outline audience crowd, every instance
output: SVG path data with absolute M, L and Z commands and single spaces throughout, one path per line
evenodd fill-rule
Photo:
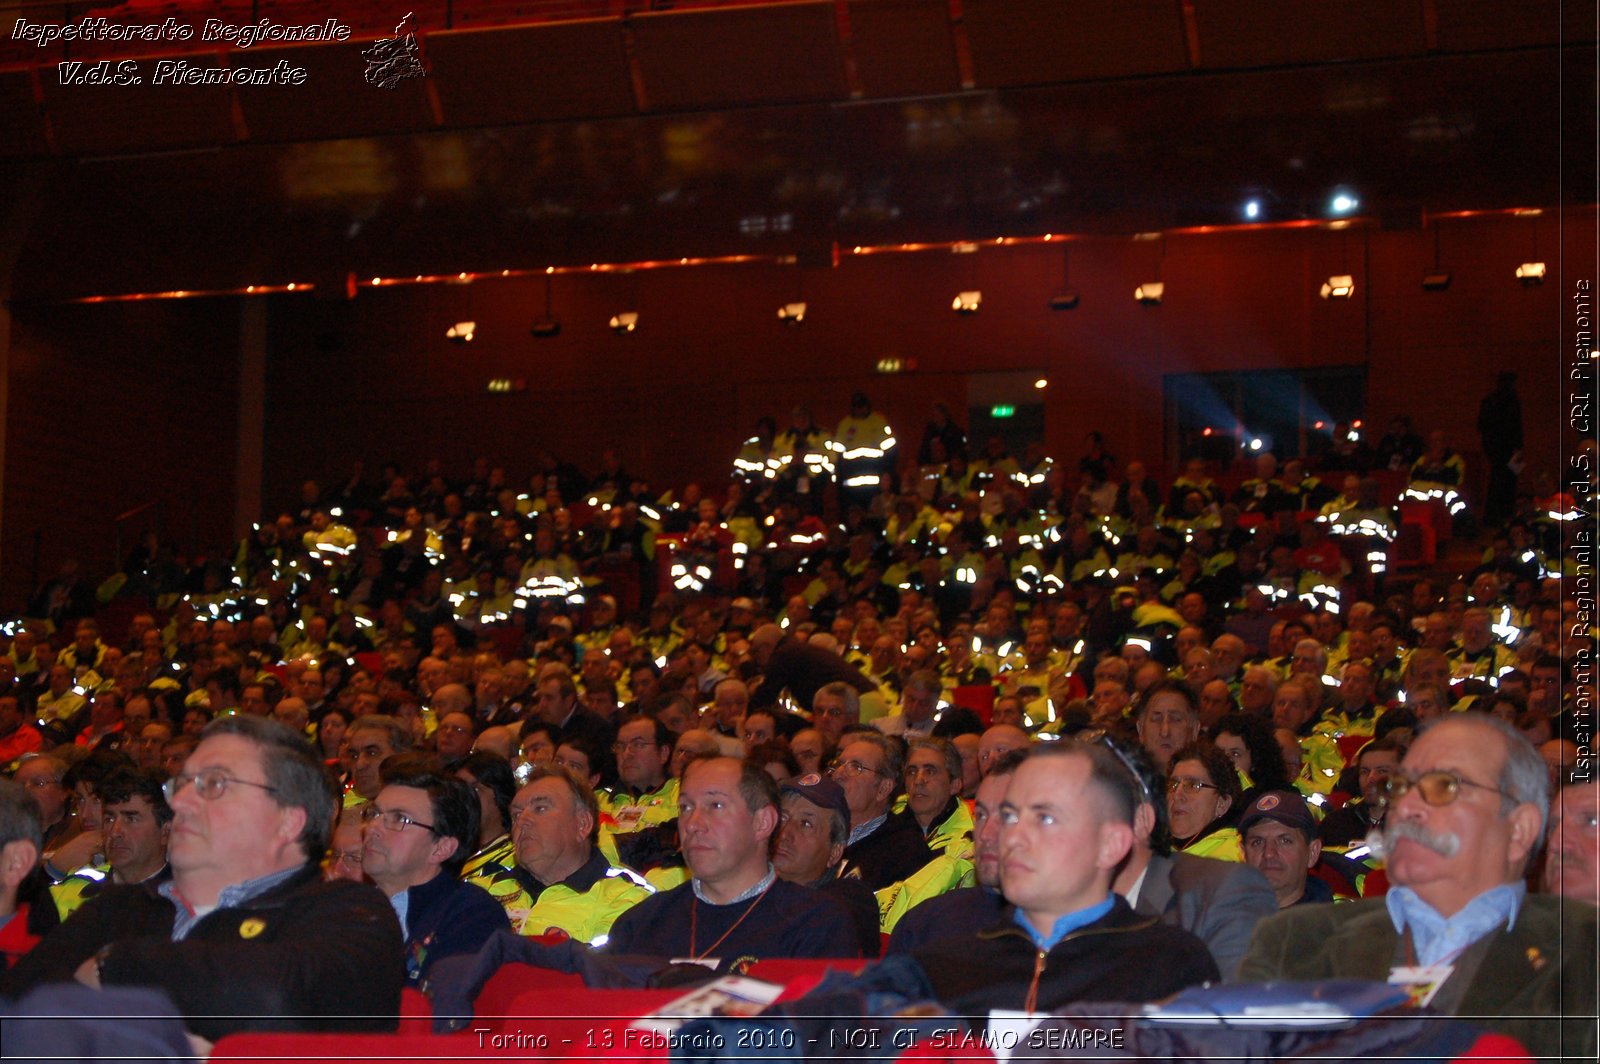
M 860 393 L 832 432 L 797 406 L 784 429 L 763 417 L 716 495 L 690 484 L 662 495 L 606 452 L 591 475 L 547 453 L 523 482 L 483 458 L 459 481 L 438 464 L 305 484 L 297 504 L 218 555 L 186 564 L 153 535 L 98 590 L 64 570 L 0 636 L 0 936 L 7 998 L 56 981 L 161 987 L 199 1038 L 250 1028 L 370 1029 L 398 1011 L 401 987 L 455 994 L 472 959 L 517 947 L 542 964 L 558 949 L 627 986 L 743 969 L 763 957 L 905 956 L 871 985 L 975 1017 L 995 1008 L 1047 1011 L 1078 1001 L 1153 1001 L 1206 981 L 1368 979 L 1402 985 L 1416 1002 L 1520 1039 L 1535 1055 L 1593 1054 L 1599 793 L 1592 762 L 1595 685 L 1592 605 L 1568 578 L 1592 572 L 1592 493 L 1548 478 L 1477 520 L 1462 456 L 1398 418 L 1375 444 L 1344 423 L 1306 457 L 1251 453 L 1242 479 L 1193 458 L 1165 484 L 1091 435 L 1076 463 L 969 441 L 943 406 L 916 440 L 903 440 Z M 1417 521 L 1449 540 L 1436 564 L 1402 567 L 1396 542 Z

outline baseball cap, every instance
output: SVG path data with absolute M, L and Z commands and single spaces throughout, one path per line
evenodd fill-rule
M 822 808 L 836 812 L 843 817 L 846 830 L 850 827 L 851 818 L 847 799 L 842 786 L 832 779 L 815 773 L 811 773 L 784 783 L 780 788 L 783 793 L 794 793 Z
M 1293 791 L 1274 790 L 1262 794 L 1255 798 L 1240 819 L 1237 829 L 1242 837 L 1253 826 L 1267 819 L 1302 831 L 1308 839 L 1316 837 L 1318 833 L 1317 823 L 1303 798 Z

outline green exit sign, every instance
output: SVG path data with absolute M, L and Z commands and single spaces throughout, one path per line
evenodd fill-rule
M 1014 416 L 1016 408 L 1012 405 L 1003 405 L 992 405 L 990 412 L 991 418 L 998 419 L 1010 418 Z

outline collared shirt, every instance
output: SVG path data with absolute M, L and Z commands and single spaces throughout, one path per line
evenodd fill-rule
M 692 890 L 698 899 L 710 905 L 732 905 L 753 899 L 770 887 L 776 879 L 776 871 L 769 861 L 766 874 L 761 880 L 736 897 L 720 903 L 712 901 L 704 892 L 700 878 L 691 879 Z
M 862 839 L 867 837 L 880 827 L 887 819 L 888 814 L 884 813 L 851 829 L 847 841 L 847 847 L 853 845 Z
M 1066 914 L 1057 919 L 1048 934 L 1041 934 L 1030 922 L 1020 908 L 1014 910 L 1013 917 L 1018 926 L 1025 930 L 1041 951 L 1048 951 L 1069 934 L 1106 916 L 1113 908 L 1115 895 L 1108 892 L 1106 898 L 1098 904 Z
M 1149 872 L 1149 864 L 1147 863 L 1126 894 L 1125 898 L 1131 908 L 1136 908 Z
M 1453 916 L 1446 919 L 1408 887 L 1393 886 L 1384 897 L 1386 905 L 1397 932 L 1404 935 L 1409 933 L 1415 953 L 1415 964 L 1430 965 L 1446 962 L 1475 942 L 1503 927 L 1512 928 L 1526 892 L 1526 885 L 1521 880 L 1495 887 L 1477 896 Z
M 409 932 L 407 920 L 409 909 L 409 888 L 389 897 L 390 902 L 395 911 L 400 923 L 403 936 L 409 936 Z
M 159 894 L 174 904 L 176 910 L 172 934 L 173 941 L 182 941 L 202 918 L 214 910 L 239 906 L 263 894 L 305 870 L 303 865 L 298 865 L 263 876 L 227 886 L 220 893 L 215 906 L 192 909 L 183 897 L 175 880 L 168 880 L 157 887 Z

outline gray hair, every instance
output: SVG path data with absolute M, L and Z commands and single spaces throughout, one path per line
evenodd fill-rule
M 908 741 L 908 761 L 910 753 L 920 749 L 932 750 L 941 757 L 948 773 L 952 779 L 959 782 L 963 776 L 962 756 L 950 740 L 937 737 L 916 737 Z
M 221 735 L 236 735 L 256 745 L 260 750 L 265 778 L 278 805 L 285 808 L 300 808 L 306 812 L 306 823 L 298 839 L 307 863 L 320 860 L 327 851 L 338 804 L 322 764 L 305 737 L 277 721 L 243 714 L 219 718 L 207 725 L 201 736 L 202 740 Z
M 0 848 L 14 841 L 30 841 L 37 850 L 42 850 L 43 831 L 42 812 L 38 802 L 25 786 L 10 779 L 0 779 Z
M 856 688 L 847 683 L 840 681 L 836 681 L 825 685 L 819 689 L 813 697 L 813 709 L 816 697 L 825 695 L 842 699 L 846 710 L 852 719 L 860 720 L 860 695 Z

